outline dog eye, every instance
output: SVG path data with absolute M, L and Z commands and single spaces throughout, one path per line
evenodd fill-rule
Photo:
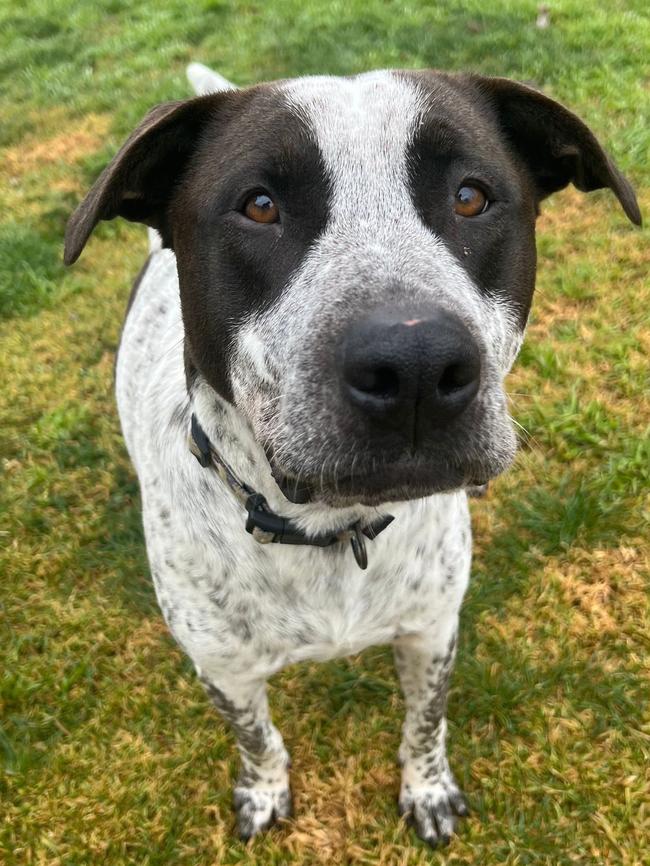
M 259 192 L 251 195 L 246 201 L 243 212 L 247 218 L 259 223 L 274 223 L 279 221 L 279 209 L 268 194 Z
M 456 213 L 464 217 L 472 217 L 483 213 L 488 209 L 489 203 L 487 196 L 479 187 L 467 185 L 462 185 L 458 191 L 455 198 L 454 209 Z

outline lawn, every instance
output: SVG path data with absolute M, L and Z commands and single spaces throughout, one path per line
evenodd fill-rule
M 0 863 L 7 866 L 298 864 L 639 864 L 650 864 L 650 631 L 647 577 L 650 309 L 648 232 L 630 226 L 610 193 L 563 192 L 546 204 L 538 226 L 539 280 L 527 341 L 509 383 L 513 413 L 523 432 L 517 465 L 473 505 L 476 550 L 449 710 L 450 761 L 473 809 L 448 850 L 432 853 L 396 817 L 397 751 L 403 709 L 388 648 L 376 648 L 350 660 L 294 667 L 273 680 L 273 713 L 292 753 L 296 819 L 245 846 L 234 837 L 229 791 L 238 766 L 233 742 L 162 623 L 147 575 L 137 485 L 121 440 L 112 389 L 114 355 L 129 288 L 146 252 L 145 231 L 123 222 L 102 225 L 75 269 L 63 269 L 61 244 L 66 218 L 106 161 L 150 104 L 188 94 L 183 69 L 189 60 L 204 60 L 239 84 L 314 72 L 347 73 L 384 66 L 468 69 L 531 81 L 581 114 L 638 188 L 642 210 L 650 215 L 650 24 L 646 0 L 552 1 L 550 28 L 536 29 L 537 2 L 506 1 L 277 0 L 168 2 L 3 0 L 0 13 L 0 650 L 5 657 L 0 682 Z

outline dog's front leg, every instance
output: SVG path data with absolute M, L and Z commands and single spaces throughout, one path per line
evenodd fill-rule
M 291 796 L 288 771 L 290 761 L 281 736 L 270 719 L 265 680 L 256 680 L 249 682 L 234 679 L 226 684 L 221 678 L 208 677 L 203 671 L 200 678 L 214 704 L 233 730 L 242 759 L 242 766 L 234 791 L 234 802 L 239 833 L 243 839 L 248 839 L 272 825 L 278 818 L 287 817 L 291 814 Z
M 406 713 L 399 756 L 402 767 L 402 781 L 399 802 L 400 813 L 408 815 L 419 836 L 433 846 L 448 843 L 455 826 L 456 817 L 468 815 L 467 806 L 450 770 L 446 755 L 446 708 L 448 685 L 455 655 L 457 622 L 455 618 L 435 629 L 435 633 L 398 638 L 394 644 L 394 654 L 406 705 Z

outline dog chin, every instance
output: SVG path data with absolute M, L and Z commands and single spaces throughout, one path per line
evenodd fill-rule
M 501 465 L 433 466 L 418 464 L 404 466 L 397 463 L 386 466 L 377 472 L 359 473 L 334 479 L 320 478 L 309 479 L 303 476 L 298 480 L 275 467 L 272 473 L 286 498 L 295 503 L 322 503 L 330 507 L 339 508 L 356 505 L 377 506 L 382 504 L 424 498 L 435 494 L 448 493 L 467 488 L 481 488 L 508 467 L 510 460 Z

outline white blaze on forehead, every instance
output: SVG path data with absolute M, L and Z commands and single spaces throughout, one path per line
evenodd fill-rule
M 478 325 L 481 301 L 468 274 L 439 236 L 426 226 L 416 208 L 409 182 L 409 156 L 414 136 L 434 96 L 398 74 L 384 70 L 351 78 L 315 77 L 298 79 L 279 85 L 285 101 L 311 131 L 319 149 L 330 183 L 329 217 L 325 231 L 315 243 L 278 304 L 284 315 L 290 310 L 302 320 L 321 305 L 324 294 L 330 303 L 337 303 L 337 294 L 361 308 L 395 302 L 390 296 L 392 288 L 407 304 L 438 299 L 452 309 L 464 307 L 464 319 L 470 318 Z M 375 297 L 367 297 L 370 283 L 377 285 Z M 363 302 L 356 293 L 361 286 L 366 286 Z
M 407 158 L 408 148 L 425 106 L 424 95 L 413 85 L 390 72 L 367 73 L 350 79 L 331 77 L 311 77 L 294 80 L 280 86 L 289 104 L 313 131 L 332 184 L 332 215 L 334 219 L 349 217 L 358 219 L 360 203 L 367 207 L 369 220 L 378 205 L 402 212 L 408 208 L 414 210 L 408 189 Z

